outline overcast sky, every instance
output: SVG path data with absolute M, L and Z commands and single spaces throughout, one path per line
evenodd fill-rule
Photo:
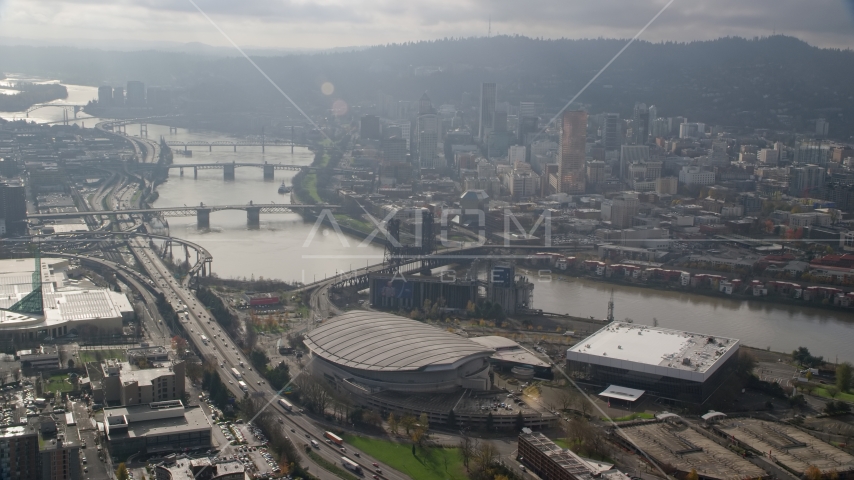
M 551 38 L 632 37 L 668 0 L 438 0 L 420 1 L 386 0 L 194 0 L 240 46 L 297 49 L 359 46 L 452 37 L 485 36 L 490 16 L 493 34 L 514 34 Z M 125 45 L 135 42 L 199 42 L 211 45 L 227 45 L 225 38 L 195 9 L 190 0 L 0 0 L 0 36 L 60 44 L 99 41 L 107 49 L 111 43 Z M 814 45 L 844 48 L 854 47 L 854 0 L 677 0 L 640 38 L 651 41 L 709 39 L 732 35 L 751 37 L 776 32 L 798 37 Z

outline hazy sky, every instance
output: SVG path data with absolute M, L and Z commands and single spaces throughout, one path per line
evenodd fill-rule
M 202 9 L 241 46 L 277 48 L 320 48 L 377 44 L 451 37 L 486 35 L 490 16 L 493 34 L 516 34 L 549 38 L 632 37 L 668 0 L 436 0 L 422 1 L 386 0 L 195 0 Z M 135 42 L 199 42 L 212 45 L 227 45 L 226 41 L 195 9 L 190 0 L 0 0 L 0 36 L 45 41 L 58 44 L 75 44 L 82 40 L 125 45 Z M 770 35 L 773 31 L 798 37 L 815 45 L 845 48 L 854 47 L 854 0 L 678 0 L 640 37 L 651 41 L 708 39 L 731 35 L 745 36 Z

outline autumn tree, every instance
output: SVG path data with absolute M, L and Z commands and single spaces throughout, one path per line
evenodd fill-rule
M 818 467 L 814 465 L 810 465 L 804 473 L 806 480 L 822 480 L 822 472 Z
M 394 415 L 393 413 L 390 413 L 388 418 L 387 421 L 389 428 L 390 433 L 397 435 L 398 433 L 398 420 Z
M 699 475 L 696 469 L 692 468 L 687 475 L 686 474 L 685 480 L 699 480 Z
M 129 475 L 125 463 L 120 463 L 116 471 L 116 476 L 117 480 L 129 480 Z

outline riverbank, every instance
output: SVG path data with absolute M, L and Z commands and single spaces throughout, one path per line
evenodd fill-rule
M 68 98 L 68 90 L 64 85 L 56 84 L 44 84 L 24 83 L 16 83 L 13 89 L 19 92 L 9 95 L 0 94 L 0 111 L 9 112 L 25 111 L 37 104 Z
M 741 302 L 752 302 L 799 307 L 806 307 L 839 312 L 852 312 L 851 308 L 837 306 L 776 295 L 762 295 L 758 296 L 735 293 L 729 294 L 710 289 L 685 287 L 679 286 L 653 283 L 625 281 L 611 277 L 610 279 L 605 277 L 572 270 L 564 271 L 551 271 L 550 275 L 559 277 L 582 279 L 603 284 L 640 288 L 665 292 L 700 295 L 706 297 Z M 854 317 L 851 322 L 854 323 Z

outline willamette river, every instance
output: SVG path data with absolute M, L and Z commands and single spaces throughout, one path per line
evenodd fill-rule
M 566 313 L 577 316 L 603 318 L 613 288 L 616 319 L 630 318 L 639 323 L 652 324 L 654 317 L 661 326 L 741 339 L 746 345 L 788 352 L 799 346 L 806 346 L 814 353 L 833 359 L 854 361 L 854 315 L 844 312 L 760 302 L 743 302 L 691 294 L 622 286 L 577 279 L 553 277 L 551 282 L 535 281 L 534 306 L 549 312 Z M 304 222 L 297 214 L 262 215 L 260 227 L 248 228 L 244 211 L 224 211 L 211 214 L 210 229 L 198 230 L 195 218 L 169 218 L 170 234 L 204 245 L 214 256 L 213 271 L 223 277 L 259 277 L 308 282 L 381 260 L 383 251 L 379 246 L 359 247 L 360 240 L 348 237 L 346 247 L 331 229 L 324 227 L 311 236 L 313 224 Z M 223 181 L 222 170 L 201 170 L 195 180 L 191 168 L 186 169 L 183 177 L 174 169 L 167 182 L 159 187 L 158 207 L 205 204 L 290 202 L 289 195 L 279 195 L 276 190 L 283 179 L 288 185 L 295 171 L 275 171 L 275 181 L 265 181 L 259 168 L 237 168 L 235 181 Z M 308 165 L 313 159 L 311 152 L 299 148 L 291 155 L 289 147 L 268 147 L 263 155 L 258 147 L 240 147 L 235 154 L 230 147 L 215 147 L 212 153 L 205 147 L 192 147 L 192 159 L 176 155 L 174 163 L 257 162 Z M 229 140 L 234 138 L 220 133 L 180 130 L 170 135 L 168 127 L 149 124 L 149 137 L 180 141 L 196 140 L 211 141 Z M 70 104 L 83 103 L 98 96 L 95 87 L 68 86 Z M 54 108 L 36 110 L 29 118 L 40 122 L 62 120 L 62 111 Z M 80 123 L 92 128 L 98 120 L 79 113 Z M 0 112 L 0 118 L 23 117 L 22 112 Z M 128 125 L 128 134 L 138 133 L 138 126 Z

